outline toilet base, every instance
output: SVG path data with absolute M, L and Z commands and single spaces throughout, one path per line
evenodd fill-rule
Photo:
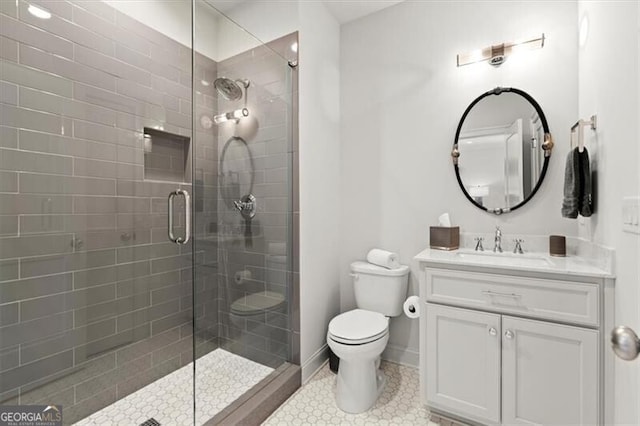
M 379 358 L 370 361 L 362 362 L 362 360 L 355 362 L 346 361 L 341 359 L 336 381 L 336 401 L 338 408 L 348 413 L 355 414 L 361 413 L 370 409 L 374 404 L 384 389 L 386 382 L 386 378 L 382 370 L 377 368 L 379 365 Z

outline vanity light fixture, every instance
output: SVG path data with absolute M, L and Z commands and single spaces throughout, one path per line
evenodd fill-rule
M 50 12 L 44 9 L 34 5 L 29 5 L 28 8 L 28 12 L 35 17 L 39 18 L 40 19 L 50 19 L 52 15 L 51 14 Z
M 231 120 L 236 120 L 236 123 L 239 119 L 244 118 L 249 116 L 249 110 L 246 108 L 242 108 L 233 111 L 216 115 L 213 119 L 216 124 L 218 125 Z
M 498 66 L 505 62 L 507 56 L 520 51 L 537 49 L 544 46 L 545 37 L 543 32 L 542 37 L 528 40 L 503 43 L 496 45 L 457 55 L 457 65 L 458 67 L 484 61 L 488 61 L 490 65 Z

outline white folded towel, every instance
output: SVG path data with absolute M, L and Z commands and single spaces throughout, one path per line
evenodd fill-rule
M 380 249 L 371 249 L 368 253 L 366 258 L 368 262 L 389 269 L 396 269 L 400 267 L 399 256 L 395 253 Z

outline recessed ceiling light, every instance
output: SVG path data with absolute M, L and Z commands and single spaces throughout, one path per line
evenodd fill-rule
M 29 13 L 36 17 L 40 19 L 50 19 L 52 15 L 51 14 L 51 13 L 46 10 L 34 5 L 29 5 L 28 10 Z

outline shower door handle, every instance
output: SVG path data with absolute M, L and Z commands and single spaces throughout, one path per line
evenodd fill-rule
M 168 197 L 168 237 L 173 243 L 184 245 L 189 241 L 191 232 L 190 199 L 190 195 L 186 190 L 178 189 L 170 193 Z M 184 197 L 185 209 L 185 233 L 184 237 L 176 237 L 174 233 L 173 200 L 177 195 L 181 195 Z
M 190 240 L 191 230 L 191 202 L 189 193 L 185 190 L 180 190 L 180 191 L 184 198 L 185 226 L 185 235 L 184 240 L 179 243 L 181 244 L 186 244 Z

